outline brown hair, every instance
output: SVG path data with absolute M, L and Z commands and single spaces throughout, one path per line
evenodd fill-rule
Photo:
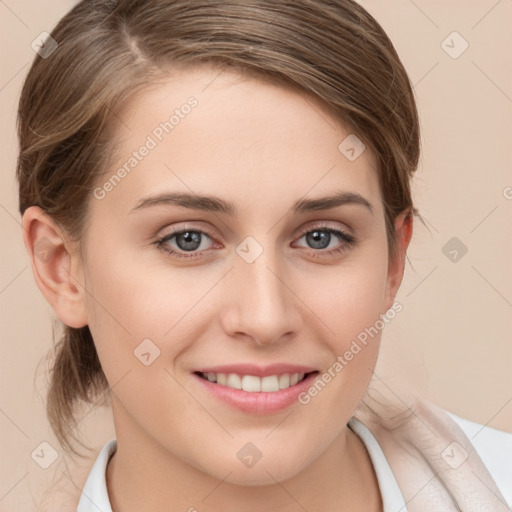
M 57 222 L 73 239 L 80 240 L 85 232 L 89 202 L 97 179 L 106 172 L 115 147 L 114 124 L 120 122 L 119 113 L 124 102 L 143 87 L 163 78 L 173 67 L 206 63 L 227 67 L 264 80 L 279 83 L 312 96 L 373 151 L 378 163 L 378 174 L 385 211 L 389 256 L 394 258 L 396 247 L 394 220 L 403 210 L 422 218 L 412 203 L 410 181 L 418 163 L 420 151 L 419 121 L 412 87 L 406 72 L 390 40 L 375 19 L 353 0 L 251 0 L 120 0 L 116 2 L 83 0 L 61 19 L 51 34 L 59 46 L 47 57 L 36 56 L 23 86 L 18 110 L 18 133 L 20 145 L 17 169 L 21 215 L 30 205 L 38 205 Z M 81 401 L 90 403 L 109 390 L 88 326 L 77 329 L 62 325 L 64 334 L 54 348 L 55 356 L 47 399 L 47 414 L 52 428 L 62 446 L 75 453 L 71 440 L 79 440 L 72 429 L 76 407 Z

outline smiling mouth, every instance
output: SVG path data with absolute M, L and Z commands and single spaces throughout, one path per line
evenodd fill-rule
M 303 381 L 310 375 L 318 373 L 317 371 L 306 373 L 285 373 L 260 377 L 252 375 L 241 375 L 236 373 L 194 372 L 195 374 L 212 383 L 230 388 L 254 393 L 259 392 L 277 392 L 284 389 L 287 389 Z

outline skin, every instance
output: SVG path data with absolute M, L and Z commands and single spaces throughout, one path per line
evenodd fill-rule
M 346 425 L 368 387 L 378 356 L 380 333 L 307 405 L 297 403 L 278 413 L 258 415 L 241 412 L 206 393 L 190 373 L 201 366 L 245 362 L 264 365 L 276 362 L 306 364 L 324 371 L 349 348 L 352 341 L 391 307 L 403 276 L 405 254 L 412 232 L 412 217 L 398 216 L 395 223 L 399 249 L 396 259 L 388 261 L 383 205 L 373 156 L 368 148 L 354 161 L 349 161 L 337 148 L 349 133 L 313 98 L 274 85 L 205 67 L 182 70 L 136 95 L 125 108 L 117 132 L 122 143 L 119 158 L 99 186 L 141 145 L 156 126 L 193 95 L 199 103 L 104 199 L 90 198 L 90 215 L 81 249 L 38 207 L 30 207 L 23 216 L 24 238 L 38 286 L 61 320 L 72 327 L 89 326 L 110 388 L 118 448 L 107 469 L 108 489 L 114 512 L 188 510 L 235 512 L 268 510 L 295 511 L 378 511 L 382 506 L 375 473 L 363 443 Z M 165 204 L 130 212 L 143 197 L 166 191 L 213 195 L 236 204 L 239 210 L 235 216 Z M 290 214 L 294 201 L 329 196 L 334 190 L 359 193 L 373 205 L 373 215 L 362 205 L 348 204 L 329 210 Z M 195 258 L 185 259 L 168 254 L 154 243 L 173 229 L 206 230 Z M 306 235 L 321 223 L 354 234 L 358 240 L 352 247 L 332 233 L 327 249 L 318 249 Z M 146 367 L 134 355 L 135 348 L 147 337 L 159 348 L 161 355 Z M 264 250 L 253 263 L 248 263 L 234 250 L 249 234 Z M 236 454 L 248 441 L 257 446 L 263 457 L 250 469 L 240 462 Z M 35 249 L 44 237 L 56 248 L 49 259 L 34 257 Z M 186 254 L 177 237 L 167 242 L 167 247 Z M 329 249 L 343 247 L 341 253 L 325 254 Z

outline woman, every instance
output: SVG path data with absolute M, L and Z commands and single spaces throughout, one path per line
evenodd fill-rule
M 415 396 L 379 401 L 368 392 L 383 327 L 402 309 L 396 298 L 416 215 L 409 186 L 420 154 L 418 115 L 409 79 L 388 37 L 374 19 L 354 1 L 245 2 L 219 1 L 122 0 L 115 2 L 82 1 L 57 24 L 46 47 L 54 49 L 35 61 L 23 87 L 19 112 L 20 151 L 18 173 L 25 242 L 39 288 L 67 329 L 57 351 L 48 398 L 48 418 L 63 447 L 73 450 L 71 428 L 76 404 L 109 394 L 117 436 L 103 447 L 85 485 L 77 510 L 148 510 L 349 510 L 354 511 L 507 510 L 501 490 L 464 432 L 445 412 Z M 497 433 L 489 442 L 501 443 Z

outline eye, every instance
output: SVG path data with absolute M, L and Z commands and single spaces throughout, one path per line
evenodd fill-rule
M 326 225 L 322 225 L 307 229 L 308 231 L 303 232 L 300 238 L 305 238 L 306 242 L 313 249 L 317 250 L 313 252 L 315 257 L 336 254 L 348 250 L 356 244 L 357 240 L 355 236 L 340 229 L 331 227 Z M 336 238 L 342 242 L 336 245 Z M 334 246 L 330 243 L 334 241 Z
M 212 244 L 208 245 L 207 240 L 213 241 L 213 236 L 202 230 L 190 227 L 176 230 L 160 238 L 154 242 L 158 248 L 169 254 L 178 258 L 191 258 L 200 257 L 203 252 L 212 247 Z M 299 239 L 304 237 L 311 248 L 313 257 L 320 257 L 327 256 L 347 251 L 357 243 L 357 238 L 353 235 L 338 228 L 334 228 L 327 225 L 314 226 L 314 227 L 302 232 Z M 338 245 L 335 244 L 337 238 L 338 240 Z M 334 241 L 334 247 L 331 245 Z
M 205 247 L 203 242 L 207 239 L 212 239 L 210 235 L 202 230 L 185 228 L 187 229 L 176 230 L 170 233 L 157 240 L 156 245 L 165 252 L 173 255 L 177 257 L 181 257 L 186 258 L 195 257 L 209 247 Z M 174 239 L 174 245 L 170 242 Z

